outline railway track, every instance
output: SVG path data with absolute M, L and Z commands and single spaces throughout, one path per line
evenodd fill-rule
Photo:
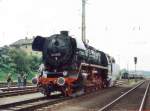
M 0 88 L 3 88 L 8 86 L 6 82 L 0 82 Z M 10 87 L 14 87 L 17 86 L 17 82 L 13 82 L 10 86 Z M 28 86 L 32 86 L 33 84 L 28 82 L 27 85 Z
M 27 86 L 25 87 L 9 87 L 11 88 L 6 87 L 0 88 L 1 91 L 3 92 L 10 91 L 19 90 L 32 89 L 36 89 L 38 87 L 34 86 Z
M 60 98 L 53 96 L 55 97 L 50 98 L 44 97 L 40 97 L 27 100 L 19 101 L 20 102 L 15 102 L 7 104 L 0 105 L 0 111 L 31 111 L 35 109 L 49 105 L 55 104 L 63 101 L 66 100 L 71 99 L 68 97 L 63 98 L 65 97 L 58 97 Z
M 150 111 L 150 89 L 149 87 L 147 94 L 145 102 L 144 109 L 146 111 Z
M 22 100 L 17 102 L 6 104 L 0 105 L 0 111 L 4 111 L 2 110 L 9 111 L 7 110 L 12 111 L 32 111 L 32 110 L 47 106 L 56 104 L 57 103 L 63 102 L 64 101 L 69 99 L 71 98 L 62 98 L 64 97 L 56 98 L 57 97 L 46 99 L 48 98 L 42 97 L 38 98 L 37 98 L 26 100 Z M 79 96 L 78 98 L 80 98 Z M 76 99 L 75 97 L 74 99 Z
M 117 96 L 122 94 L 122 92 L 126 92 L 127 91 L 133 87 L 135 86 L 135 84 L 132 86 L 124 87 L 120 86 L 108 88 L 102 90 L 96 91 L 90 92 L 92 93 L 87 94 L 71 99 L 67 101 L 61 102 L 61 104 L 54 105 L 50 105 L 36 110 L 37 111 L 75 111 L 73 110 L 78 111 L 98 111 L 98 109 L 106 104 L 113 99 L 118 98 L 116 97 L 119 97 Z
M 6 110 L 13 111 L 34 111 L 32 110 L 36 109 L 47 106 L 51 105 L 50 106 L 55 104 L 57 103 L 64 102 L 66 100 L 72 100 L 71 97 L 67 98 L 60 97 L 59 99 L 58 97 L 56 98 L 57 97 L 47 99 L 46 97 L 41 97 L 39 98 L 27 100 L 24 100 L 17 102 L 7 104 L 1 105 L 0 106 L 0 111 L 4 111 L 2 110 L 8 111 Z M 89 93 L 91 94 L 82 95 L 81 97 L 87 96 L 86 97 L 87 99 L 89 95 L 93 95 L 93 93 Z M 76 97 L 79 99 L 80 97 L 81 96 Z M 73 98 L 74 100 L 77 98 Z
M 131 89 L 124 93 L 120 96 L 114 100 L 107 104 L 105 106 L 98 110 L 99 111 L 130 111 L 128 110 L 133 111 L 142 111 L 144 110 L 146 106 L 145 107 L 145 103 L 147 96 L 149 88 L 150 81 L 144 81 L 140 83 Z
M 0 98 L 5 97 L 11 96 L 22 95 L 24 94 L 35 93 L 39 91 L 36 89 L 23 89 L 21 90 L 9 91 L 5 92 L 1 92 L 0 94 Z
M 39 92 L 38 91 L 37 87 L 33 86 L 28 86 L 23 88 L 19 87 L 14 87 L 6 88 L 8 87 L 2 88 L 0 88 L 0 98 L 4 97 L 13 96 L 26 94 L 33 93 Z

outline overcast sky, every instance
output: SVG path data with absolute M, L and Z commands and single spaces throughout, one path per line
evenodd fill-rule
M 88 0 L 86 7 L 86 20 L 87 38 L 90 42 L 88 43 L 98 49 L 108 53 L 116 58 L 116 61 L 120 64 L 121 68 L 127 68 L 127 63 L 130 69 L 134 69 L 133 57 L 136 56 L 138 57 L 137 69 L 142 70 L 150 70 L 150 35 L 150 5 L 149 0 Z M 77 38 L 81 38 L 81 0 L 0 0 L 0 46 L 7 45 L 12 43 L 19 39 L 27 37 L 31 38 L 36 35 L 49 36 L 55 33 L 59 33 L 60 30 L 69 30 L 71 35 Z

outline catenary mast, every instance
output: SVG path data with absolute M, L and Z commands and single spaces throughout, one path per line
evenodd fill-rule
M 86 31 L 85 18 L 85 8 L 86 0 L 82 0 L 82 33 L 81 31 L 82 35 L 82 39 L 83 43 L 86 43 Z

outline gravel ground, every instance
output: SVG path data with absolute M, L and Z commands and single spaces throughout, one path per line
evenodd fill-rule
M 133 86 L 136 84 L 137 84 L 137 82 L 127 81 L 123 85 L 110 88 L 105 89 L 95 92 L 82 96 L 66 101 L 53 105 L 48 106 L 40 109 L 34 110 L 37 111 L 96 111 L 98 110 L 107 104 L 111 101 L 115 99 L 120 95 L 128 90 Z M 139 80 L 138 82 L 140 82 Z
M 150 111 L 150 86 L 149 88 L 146 100 L 144 109 L 146 109 L 143 111 Z
M 111 88 L 105 89 L 97 92 L 93 92 L 93 93 L 82 96 L 81 96 L 77 98 L 62 102 L 58 104 L 50 106 L 40 109 L 36 110 L 39 111 L 67 111 L 96 111 L 102 107 L 107 103 L 111 101 L 113 99 L 114 99 L 120 95 L 124 92 L 130 88 L 128 87 L 129 88 L 125 87 L 113 87 Z
M 146 82 L 139 87 L 130 93 L 128 94 L 119 101 L 113 105 L 111 106 L 113 107 L 109 107 L 111 108 L 106 110 L 109 111 L 138 111 L 139 107 L 140 109 L 141 102 L 143 98 L 145 92 L 148 82 Z

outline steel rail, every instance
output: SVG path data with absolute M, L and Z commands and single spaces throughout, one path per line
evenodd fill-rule
M 99 111 L 104 111 L 105 110 L 113 104 L 115 103 L 126 95 L 134 90 L 144 83 L 146 81 L 143 81 L 141 82 L 137 85 L 123 94 L 108 104 L 98 110 Z
M 72 99 L 69 97 L 54 98 L 53 99 L 51 98 L 52 99 L 45 97 L 40 97 L 38 98 L 37 98 L 29 100 L 22 101 L 14 103 L 12 103 L 0 106 L 0 110 L 6 110 L 21 111 L 31 111 L 45 106 L 52 105 L 62 102 L 66 100 Z
M 36 89 L 26 89 L 24 90 L 18 90 L 14 91 L 4 92 L 0 93 L 0 98 L 5 97 L 12 96 L 21 95 L 19 94 L 25 95 L 23 94 L 35 93 L 39 91 Z
M 140 107 L 138 111 L 143 111 L 145 100 L 146 100 L 146 96 L 147 96 L 150 84 L 150 81 L 149 84 L 148 84 L 145 92 L 141 103 Z
M 0 88 L 0 90 L 4 92 L 8 91 L 17 90 L 21 90 L 32 89 L 36 89 L 38 87 L 34 86 L 28 86 L 24 87 L 13 87 L 7 88 L 9 87 Z
M 32 111 L 39 108 L 51 105 L 54 105 L 65 101 L 71 99 L 70 97 L 61 97 L 63 98 L 51 99 L 47 100 L 49 99 L 45 100 L 43 100 L 38 102 L 28 103 L 24 106 L 25 105 L 22 106 L 21 104 L 18 109 L 18 105 L 16 109 L 12 108 L 14 111 Z
M 0 105 L 0 111 L 1 111 L 1 109 L 6 108 L 12 107 L 13 105 L 13 107 L 24 104 L 25 103 L 30 103 L 36 101 L 38 101 L 46 99 L 46 97 L 38 97 L 36 98 L 24 100 L 19 101 L 10 103 L 2 104 Z

